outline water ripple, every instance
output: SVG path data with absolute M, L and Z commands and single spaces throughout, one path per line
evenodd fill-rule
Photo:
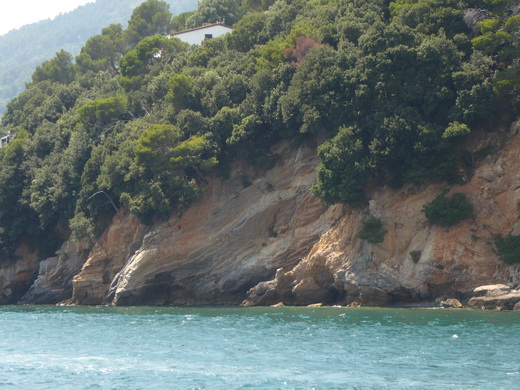
M 519 350 L 520 313 L 497 313 L 467 311 L 319 308 L 93 308 L 18 307 L 0 307 L 0 387 L 47 389 L 293 389 L 506 389 L 516 388 L 520 370 L 520 360 L 513 351 Z

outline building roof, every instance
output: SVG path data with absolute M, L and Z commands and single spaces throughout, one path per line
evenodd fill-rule
M 171 37 L 182 34 L 194 31 L 201 30 L 212 27 L 217 26 L 219 26 L 227 28 L 232 30 L 233 28 L 230 26 L 226 25 L 222 23 L 214 23 L 210 24 L 207 24 L 197 27 L 181 31 L 168 35 Z

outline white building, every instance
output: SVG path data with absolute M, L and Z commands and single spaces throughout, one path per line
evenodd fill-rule
M 5 136 L 0 138 L 0 149 L 6 146 L 15 138 L 16 138 L 16 135 L 11 135 L 9 131 L 9 134 Z
M 225 25 L 221 23 L 214 23 L 191 29 L 178 32 L 168 36 L 178 38 L 182 41 L 194 45 L 199 45 L 206 39 L 215 38 L 224 35 L 233 31 L 232 27 Z

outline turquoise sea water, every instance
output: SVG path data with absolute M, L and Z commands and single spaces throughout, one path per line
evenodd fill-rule
M 0 306 L 0 388 L 31 389 L 505 389 L 520 389 L 520 312 L 484 312 L 464 310 L 337 308 L 147 308 Z

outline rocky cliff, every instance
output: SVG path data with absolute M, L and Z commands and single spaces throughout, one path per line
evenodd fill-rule
M 420 186 L 408 185 L 400 189 L 381 188 L 370 191 L 370 204 L 362 209 L 339 205 L 326 208 L 309 192 L 318 162 L 313 145 L 294 147 L 286 142 L 273 148 L 278 158 L 274 167 L 265 172 L 241 163 L 234 167 L 228 180 L 211 178 L 201 199 L 181 215 L 171 217 L 160 224 L 145 226 L 125 210 L 116 215 L 111 225 L 91 248 L 67 241 L 54 258 L 41 261 L 25 246 L 19 248 L 18 259 L 0 266 L 0 303 L 53 303 L 135 305 L 190 305 L 219 304 L 270 305 L 278 303 L 297 305 L 320 303 L 379 305 L 427 301 L 446 296 L 463 296 L 478 285 L 500 283 L 520 285 L 520 274 L 516 267 L 505 266 L 496 256 L 494 243 L 497 235 L 520 234 L 518 203 L 520 192 L 520 135 L 509 135 L 503 144 L 498 136 L 487 133 L 475 138 L 469 148 L 475 151 L 490 143 L 501 150 L 479 161 L 464 185 L 451 187 L 451 192 L 464 192 L 475 206 L 474 218 L 449 228 L 430 226 L 422 211 L 423 206 L 435 198 L 446 185 L 441 183 L 427 183 Z M 356 236 L 368 215 L 380 218 L 388 232 L 381 244 L 370 244 Z
M 408 185 L 398 190 L 383 188 L 373 191 L 369 206 L 363 209 L 345 208 L 341 220 L 325 233 L 301 262 L 287 273 L 281 269 L 273 280 L 261 283 L 247 293 L 246 305 L 268 305 L 278 303 L 300 305 L 315 302 L 337 302 L 343 304 L 384 305 L 406 302 L 432 301 L 443 296 L 455 296 L 468 297 L 476 286 L 500 282 L 519 285 L 518 267 L 504 265 L 497 256 L 494 244 L 498 235 L 520 234 L 518 202 L 520 193 L 520 137 L 516 135 L 507 141 L 499 153 L 489 155 L 479 163 L 466 184 L 452 187 L 452 192 L 464 192 L 475 207 L 474 217 L 449 228 L 430 226 L 421 208 L 442 191 L 444 184 L 431 184 L 419 187 Z M 357 237 L 363 221 L 369 215 L 380 218 L 388 232 L 381 244 L 369 244 Z M 484 133 L 474 139 L 474 145 L 468 145 L 473 151 L 480 150 L 486 145 L 502 145 L 499 136 Z

